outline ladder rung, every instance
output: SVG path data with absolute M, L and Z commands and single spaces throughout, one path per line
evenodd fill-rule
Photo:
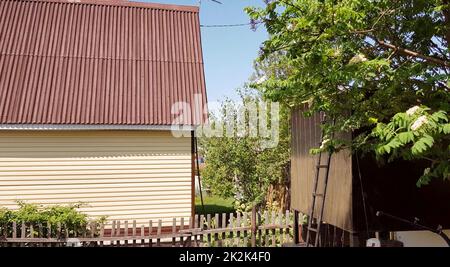
M 308 231 L 309 230 L 316 232 L 318 231 L 316 228 L 308 227 Z
M 323 197 L 323 194 L 313 193 L 313 196 L 319 197 Z
M 315 167 L 320 168 L 327 168 L 330 166 L 328 165 L 318 165 Z

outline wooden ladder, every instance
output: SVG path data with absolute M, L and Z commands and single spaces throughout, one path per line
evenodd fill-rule
M 313 243 L 316 248 L 319 244 L 321 227 L 325 204 L 326 195 L 329 175 L 331 159 L 332 155 L 332 151 L 327 152 L 326 162 L 324 165 L 322 162 L 322 157 L 324 153 L 321 151 L 318 155 L 317 160 L 314 179 L 313 183 L 312 196 L 311 204 L 309 208 L 309 212 L 308 225 L 306 230 L 307 234 L 306 239 L 306 247 L 308 247 Z M 319 215 L 317 219 L 317 226 L 315 229 L 313 226 L 314 217 L 316 212 L 315 207 L 317 198 L 320 198 L 319 203 Z M 325 176 L 323 180 L 323 192 L 318 192 L 318 186 L 320 178 L 321 170 L 325 170 Z M 322 145 L 324 138 L 324 131 L 322 130 L 320 138 L 321 141 L 319 145 Z M 326 121 L 326 116 L 323 116 L 321 122 L 322 126 Z M 314 238 L 311 237 L 311 232 L 315 232 Z

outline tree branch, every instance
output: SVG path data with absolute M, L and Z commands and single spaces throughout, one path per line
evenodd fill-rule
M 417 52 L 413 51 L 393 45 L 384 41 L 373 38 L 379 45 L 386 48 L 395 50 L 400 54 L 404 55 L 405 56 L 409 56 L 419 58 L 424 60 L 429 63 L 431 63 L 449 68 L 450 68 L 450 61 L 446 61 L 442 59 L 437 58 L 424 55 Z

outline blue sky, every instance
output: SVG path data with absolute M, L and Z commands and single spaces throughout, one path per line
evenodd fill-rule
M 256 31 L 252 31 L 249 26 L 241 26 L 243 27 L 221 28 L 208 28 L 204 27 L 201 29 L 206 81 L 208 98 L 209 102 L 219 101 L 226 96 L 236 98 L 235 89 L 242 86 L 253 72 L 253 61 L 257 56 L 261 43 L 267 38 L 267 34 L 263 26 L 259 27 Z M 218 0 L 224 4 L 217 4 L 209 0 L 202 0 L 200 12 L 200 23 L 204 25 L 231 24 L 248 23 L 249 18 L 243 9 L 248 6 L 260 6 L 264 5 L 262 0 Z M 172 4 L 193 5 L 198 5 L 199 0 L 134 0 L 141 1 Z

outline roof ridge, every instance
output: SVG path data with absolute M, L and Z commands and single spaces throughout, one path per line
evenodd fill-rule
M 118 6 L 133 7 L 155 9 L 164 10 L 181 11 L 197 13 L 200 11 L 198 6 L 183 5 L 169 4 L 165 4 L 148 2 L 144 2 L 123 0 L 13 0 L 13 1 L 36 2 L 62 3 L 73 4 L 82 4 L 97 5 Z M 10 1 L 12 0 L 5 0 Z

